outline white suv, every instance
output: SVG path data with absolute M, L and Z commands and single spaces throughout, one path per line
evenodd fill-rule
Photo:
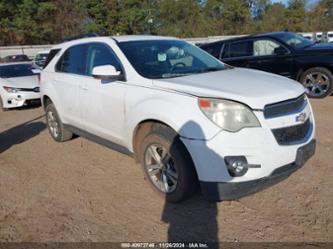
M 56 141 L 61 142 L 72 138 L 74 133 L 133 156 L 141 164 L 151 185 L 169 201 L 174 202 L 180 201 L 194 193 L 199 184 L 204 195 L 211 200 L 227 200 L 236 199 L 264 188 L 285 178 L 301 166 L 314 154 L 315 148 L 314 132 L 315 124 L 310 104 L 304 93 L 304 89 L 299 83 L 280 76 L 248 69 L 234 68 L 222 63 L 202 50 L 181 40 L 167 37 L 143 36 L 119 36 L 86 38 L 63 43 L 52 48 L 46 66 L 41 75 L 41 86 L 42 100 L 46 113 L 48 127 L 51 135 Z

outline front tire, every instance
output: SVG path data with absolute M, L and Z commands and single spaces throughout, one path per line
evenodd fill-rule
M 143 140 L 140 147 L 139 158 L 146 177 L 155 191 L 169 202 L 180 202 L 193 194 L 197 189 L 197 177 L 192 160 L 187 150 L 177 134 L 174 131 L 167 127 L 159 124 L 155 129 L 150 132 Z
M 323 98 L 327 96 L 332 94 L 333 90 L 333 75 L 328 69 L 320 67 L 315 67 L 309 69 L 303 73 L 300 79 L 300 81 L 307 90 L 308 90 L 307 95 L 312 98 Z
M 50 134 L 55 141 L 59 142 L 63 142 L 69 140 L 73 137 L 73 133 L 65 129 L 63 124 L 60 119 L 58 114 L 53 103 L 51 102 L 47 102 L 45 110 L 46 114 L 46 120 L 48 129 Z
M 9 110 L 6 108 L 4 108 L 2 97 L 0 95 L 0 111 L 1 109 L 4 113 L 5 112 Z

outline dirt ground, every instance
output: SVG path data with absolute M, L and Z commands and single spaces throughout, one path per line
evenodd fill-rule
M 138 242 L 178 240 L 197 241 L 291 241 L 322 242 L 333 241 L 333 115 L 333 96 L 322 100 L 312 100 L 317 122 L 317 135 L 318 143 L 316 155 L 302 168 L 284 181 L 264 191 L 237 201 L 228 201 L 215 204 L 206 202 L 200 194 L 185 202 L 175 205 L 165 203 L 163 199 L 159 198 L 144 179 L 140 166 L 131 158 L 81 138 L 60 144 L 53 141 L 49 135 L 44 122 L 42 108 L 31 108 L 0 113 L 0 242 L 12 241 L 37 242 L 59 241 Z

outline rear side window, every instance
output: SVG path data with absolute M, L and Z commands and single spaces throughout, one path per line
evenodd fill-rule
M 61 57 L 56 65 L 56 71 L 59 72 L 69 73 L 81 75 L 85 75 L 86 69 L 86 59 L 87 49 L 88 45 L 84 44 L 80 44 L 82 45 L 78 45 L 68 48 Z
M 205 51 L 209 53 L 215 57 L 219 59 L 220 57 L 221 48 L 222 44 L 214 44 L 204 47 L 203 48 Z
M 60 50 L 61 49 L 52 49 L 48 55 L 45 62 L 44 67 L 45 68 L 58 53 Z
M 121 71 L 121 66 L 119 61 L 116 56 L 112 50 L 108 45 L 100 43 L 91 43 L 93 44 L 89 44 L 88 50 L 87 71 L 87 75 L 91 76 L 93 68 L 97 66 L 107 65 L 111 65 L 115 67 L 117 71 Z
M 235 42 L 231 43 L 226 46 L 225 47 L 223 54 L 223 58 L 227 58 L 240 57 L 252 56 L 253 54 L 253 41 L 243 41 L 239 42 Z

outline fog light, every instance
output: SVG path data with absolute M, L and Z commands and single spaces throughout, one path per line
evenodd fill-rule
M 246 158 L 243 156 L 229 156 L 225 157 L 225 163 L 226 163 L 229 174 L 233 177 L 242 176 L 247 172 L 248 168 L 248 164 Z

